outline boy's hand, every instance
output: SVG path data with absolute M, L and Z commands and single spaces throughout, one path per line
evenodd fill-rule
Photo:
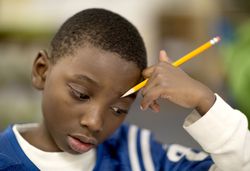
M 202 115 L 206 113 L 210 109 L 213 104 L 215 100 L 215 96 L 213 92 L 208 88 L 204 85 L 197 81 L 193 79 L 183 71 L 180 68 L 172 66 L 170 62 L 171 62 L 167 55 L 165 51 L 161 51 L 159 58 L 159 63 L 144 70 L 143 73 L 144 78 L 148 78 L 149 79 L 146 85 L 142 91 L 143 98 L 141 102 L 141 107 L 144 111 L 149 107 L 156 112 L 160 112 L 160 106 L 156 103 L 157 99 L 161 98 L 166 99 L 174 103 L 183 107 L 190 108 L 195 108 Z

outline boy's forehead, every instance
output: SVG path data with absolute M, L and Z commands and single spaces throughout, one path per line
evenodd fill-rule
M 60 68 L 72 74 L 70 75 L 81 80 L 92 80 L 91 83 L 97 83 L 107 85 L 111 85 L 116 83 L 120 87 L 118 91 L 125 91 L 122 89 L 132 86 L 137 83 L 140 76 L 140 70 L 134 62 L 128 61 L 122 58 L 116 53 L 109 52 L 98 48 L 92 47 L 83 47 L 85 48 L 80 48 L 75 51 L 74 54 L 69 57 L 66 57 L 65 60 L 64 65 Z
M 83 62 L 83 63 L 91 65 L 93 67 L 95 66 L 100 67 L 108 65 L 110 66 L 110 67 L 105 69 L 109 70 L 114 69 L 112 66 L 117 66 L 118 64 L 121 68 L 119 69 L 127 69 L 132 67 L 133 68 L 139 69 L 139 67 L 137 67 L 136 63 L 131 61 L 127 61 L 126 59 L 122 58 L 122 56 L 117 53 L 108 51 L 90 45 L 88 46 L 87 46 L 75 49 L 74 53 L 71 56 L 71 61 Z

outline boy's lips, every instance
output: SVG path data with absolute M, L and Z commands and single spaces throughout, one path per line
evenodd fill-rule
M 78 134 L 72 134 L 68 136 L 67 141 L 71 149 L 78 153 L 83 153 L 88 151 L 93 148 L 93 147 L 97 145 L 97 140 L 95 138 L 84 136 L 86 135 Z

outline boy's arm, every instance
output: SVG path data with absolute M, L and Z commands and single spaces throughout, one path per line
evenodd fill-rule
M 193 113 L 186 118 L 184 125 L 185 130 L 199 143 L 206 152 L 210 153 L 213 160 L 215 164 L 212 168 L 215 170 L 222 170 L 233 171 L 237 170 L 246 171 L 250 170 L 250 133 L 248 129 L 248 125 L 246 117 L 241 112 L 230 107 L 227 103 L 223 101 L 221 97 L 216 94 L 216 101 L 207 113 L 202 117 L 198 113 Z
M 159 63 L 144 70 L 143 74 L 145 78 L 150 78 L 142 91 L 143 98 L 141 102 L 141 108 L 144 109 L 150 108 L 156 112 L 160 110 L 160 107 L 157 103 L 157 99 L 163 98 L 183 107 L 197 110 L 200 114 L 189 116 L 184 125 L 185 129 L 200 143 L 204 150 L 210 153 L 215 163 L 214 168 L 224 170 L 249 170 L 250 160 L 249 152 L 250 150 L 250 134 L 248 130 L 248 125 L 246 117 L 240 112 L 233 109 L 227 104 L 217 95 L 216 95 L 206 86 L 198 81 L 193 79 L 180 69 L 172 66 L 165 52 L 161 50 Z

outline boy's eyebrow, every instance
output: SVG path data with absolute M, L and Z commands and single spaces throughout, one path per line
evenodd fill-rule
M 85 82 L 89 82 L 98 86 L 99 87 L 100 86 L 98 82 L 94 79 L 89 76 L 81 74 L 77 74 L 73 76 L 75 77 L 74 78 L 81 81 Z M 135 99 L 137 95 L 137 93 L 134 93 L 129 95 L 125 97 L 123 98 L 126 98 Z M 117 93 L 120 94 L 125 94 L 123 93 Z
M 94 79 L 86 75 L 79 74 L 75 74 L 77 75 L 74 75 L 75 79 L 82 81 L 86 81 L 96 85 L 99 86 L 98 82 Z

